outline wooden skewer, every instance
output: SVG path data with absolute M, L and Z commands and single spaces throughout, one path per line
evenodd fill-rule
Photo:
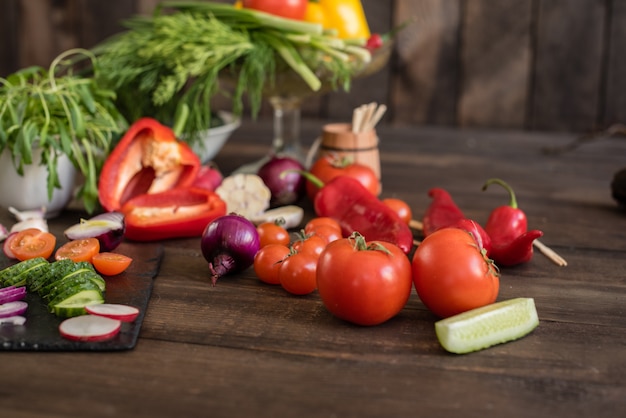
M 360 130 L 362 132 L 366 131 L 370 129 L 371 129 L 370 124 L 372 117 L 373 116 L 377 106 L 376 102 L 371 102 L 370 104 L 366 105 L 364 105 L 364 118 L 363 118 Z
M 553 250 L 538 240 L 536 239 L 533 244 L 540 252 L 554 263 L 559 266 L 567 266 L 567 261 L 559 255 Z
M 546 245 L 540 241 L 536 239 L 533 244 L 541 253 L 554 263 L 559 266 L 567 266 L 567 261 Z M 409 222 L 409 226 L 412 228 L 420 231 L 423 230 L 423 224 L 420 220 L 411 219 Z
M 373 129 L 380 120 L 386 111 L 387 109 L 386 105 L 383 104 L 378 107 L 373 115 L 370 120 L 368 128 Z

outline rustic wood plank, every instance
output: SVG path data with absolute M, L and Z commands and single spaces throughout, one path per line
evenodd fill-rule
M 392 103 L 390 117 L 394 123 L 456 125 L 459 70 L 459 36 L 461 13 L 461 1 L 451 0 L 443 2 L 435 0 L 420 0 L 418 1 L 399 1 L 394 20 L 396 25 L 411 17 L 416 20 L 398 35 L 397 46 L 397 61 L 391 87 Z
M 78 11 L 76 24 L 80 45 L 86 48 L 90 48 L 110 36 L 123 30 L 122 20 L 134 15 L 135 5 L 133 1 L 123 0 L 109 0 L 106 2 L 95 2 L 87 0 L 78 0 L 77 7 Z
M 626 74 L 626 57 L 623 51 L 626 50 L 626 25 L 622 22 L 626 22 L 626 3 L 618 0 L 614 0 L 610 2 L 610 29 L 608 43 L 608 54 L 606 76 L 606 84 L 604 92 L 605 104 L 603 119 L 604 126 L 609 126 L 616 123 L 624 123 L 626 119 L 626 81 L 623 76 Z
M 563 0 L 539 1 L 537 21 L 536 48 L 536 56 L 529 128 L 536 129 L 586 131 L 596 128 L 599 121 L 601 77 L 603 58 L 603 38 L 605 30 L 606 2 L 602 0 L 586 0 L 583 7 L 572 7 L 571 1 Z
M 0 77 L 5 77 L 10 74 L 19 69 L 18 62 L 18 50 L 16 46 L 18 45 L 17 29 L 18 21 L 18 0 L 8 0 L 0 3 L 0 38 L 3 42 L 0 42 Z
M 471 0 L 466 3 L 462 26 L 461 70 L 462 74 L 461 89 L 459 96 L 459 111 L 458 120 L 459 126 L 482 126 L 520 128 L 524 128 L 528 88 L 531 66 L 530 32 L 531 24 L 531 2 L 526 0 L 512 0 L 493 2 L 486 0 Z

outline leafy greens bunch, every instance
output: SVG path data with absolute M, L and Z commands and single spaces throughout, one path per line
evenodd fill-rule
M 321 25 L 282 18 L 254 10 L 236 8 L 231 5 L 211 2 L 190 1 L 162 2 L 151 17 L 135 17 L 125 22 L 128 30 L 109 39 L 94 48 L 101 66 L 101 81 L 118 92 L 118 106 L 130 122 L 147 115 L 174 126 L 177 133 L 186 133 L 191 142 L 197 133 L 208 128 L 211 122 L 210 100 L 216 93 L 228 94 L 220 85 L 220 79 L 231 80 L 233 85 L 233 110 L 237 115 L 242 113 L 244 93 L 248 97 L 253 115 L 258 113 L 263 95 L 274 88 L 277 76 L 286 72 L 297 75 L 311 92 L 320 90 L 324 83 L 336 88 L 340 85 L 348 91 L 351 78 L 371 59 L 370 52 L 363 46 L 350 44 L 323 31 Z
M 9 151 L 18 174 L 23 175 L 25 166 L 32 164 L 34 152 L 40 152 L 42 164 L 47 166 L 47 185 L 48 199 L 51 200 L 55 188 L 61 188 L 56 165 L 59 155 L 65 154 L 84 177 L 84 181 L 77 193 L 77 197 L 82 198 L 86 210 L 91 213 L 95 210 L 98 200 L 97 180 L 102 164 L 118 137 L 128 126 L 114 104 L 115 92 L 98 85 L 93 78 L 82 77 L 74 73 L 72 66 L 76 55 L 90 59 L 97 75 L 96 59 L 88 50 L 76 49 L 66 51 L 55 58 L 48 69 L 37 66 L 22 69 L 0 80 L 0 152 Z

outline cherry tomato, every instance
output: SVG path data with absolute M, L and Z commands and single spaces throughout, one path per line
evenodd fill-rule
M 365 242 L 363 237 L 341 239 L 330 243 L 320 256 L 317 267 L 317 279 L 318 291 L 324 304 L 329 311 L 339 318 L 360 325 L 376 325 L 384 322 L 398 314 L 407 303 L 412 289 L 411 264 L 405 253 L 394 244 L 380 241 Z
M 257 231 L 259 235 L 260 243 L 261 248 L 269 244 L 280 244 L 286 246 L 288 246 L 290 242 L 290 237 L 289 232 L 285 228 L 274 222 L 265 222 L 257 225 Z
M 404 201 L 400 199 L 394 198 L 386 198 L 382 200 L 383 203 L 397 213 L 400 218 L 407 224 L 412 220 L 412 211 L 409 205 Z
M 290 293 L 297 295 L 304 295 L 312 293 L 317 288 L 316 275 L 316 271 L 318 258 L 315 254 L 307 253 L 293 253 L 282 261 L 278 274 L 279 280 L 282 287 Z
M 344 175 L 352 177 L 359 181 L 363 186 L 373 194 L 377 196 L 380 191 L 380 182 L 377 177 L 375 172 L 369 167 L 362 164 L 354 163 L 328 155 L 325 155 L 317 160 L 310 169 L 310 173 L 319 179 L 325 184 L 334 178 L 340 175 Z M 307 180 L 306 185 L 308 197 L 313 201 L 318 189 L 313 183 Z
M 14 255 L 17 260 L 22 261 L 37 257 L 49 258 L 54 251 L 56 243 L 56 238 L 53 234 L 34 228 L 29 228 L 19 232 L 12 238 L 9 246 L 10 252 Z
M 320 225 L 312 229 L 311 234 L 319 236 L 323 238 L 327 244 L 343 237 L 342 235 L 342 231 L 335 228 L 329 225 Z
M 260 248 L 255 255 L 253 263 L 254 270 L 258 278 L 262 281 L 269 284 L 280 284 L 278 273 L 283 260 L 290 254 L 290 250 L 287 246 L 279 244 L 269 244 Z
M 443 228 L 427 236 L 418 247 L 414 254 L 412 261 L 412 271 L 413 281 L 417 292 L 424 305 L 439 317 L 448 317 L 475 308 L 495 302 L 499 289 L 499 275 L 493 263 L 483 255 L 471 234 L 463 230 L 455 228 Z
M 92 258 L 100 252 L 100 244 L 97 238 L 88 238 L 84 239 L 79 239 L 70 241 L 62 245 L 55 253 L 55 260 L 70 259 L 75 262 L 80 262 L 84 261 L 91 262 Z
M 305 236 L 295 241 L 291 244 L 292 249 L 296 252 L 301 253 L 308 253 L 319 257 L 319 256 L 325 248 L 327 244 L 326 240 L 322 237 L 318 235 L 305 235 Z
M 308 0 L 242 0 L 242 5 L 243 7 L 257 10 L 279 16 L 292 19 L 303 20 L 307 9 Z
M 305 233 L 312 233 L 315 228 L 322 225 L 329 226 L 333 227 L 339 231 L 341 231 L 341 227 L 338 221 L 333 218 L 329 217 L 315 217 L 308 221 L 305 225 L 304 229 Z
M 126 270 L 130 265 L 132 261 L 132 258 L 122 254 L 110 252 L 102 252 L 93 256 L 91 261 L 97 271 L 102 274 L 108 276 L 112 276 L 120 274 Z

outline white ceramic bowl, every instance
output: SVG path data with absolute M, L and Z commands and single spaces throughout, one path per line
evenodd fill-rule
M 46 218 L 52 218 L 58 216 L 63 209 L 67 206 L 73 196 L 75 182 L 77 171 L 66 155 L 59 155 L 57 169 L 62 189 L 54 188 L 52 199 L 48 199 L 47 188 L 47 167 L 41 164 L 40 152 L 37 148 L 33 153 L 33 163 L 24 167 L 24 177 L 18 174 L 12 162 L 10 154 L 5 150 L 0 155 L 0 206 L 7 208 L 12 207 L 20 211 L 37 210 L 46 207 Z
M 210 161 L 217 155 L 233 132 L 235 130 L 239 127 L 241 123 L 240 119 L 236 117 L 231 113 L 223 111 L 219 111 L 218 114 L 224 122 L 224 125 L 209 129 L 201 134 L 201 141 L 193 144 L 192 149 L 196 152 L 203 164 L 204 164 Z

